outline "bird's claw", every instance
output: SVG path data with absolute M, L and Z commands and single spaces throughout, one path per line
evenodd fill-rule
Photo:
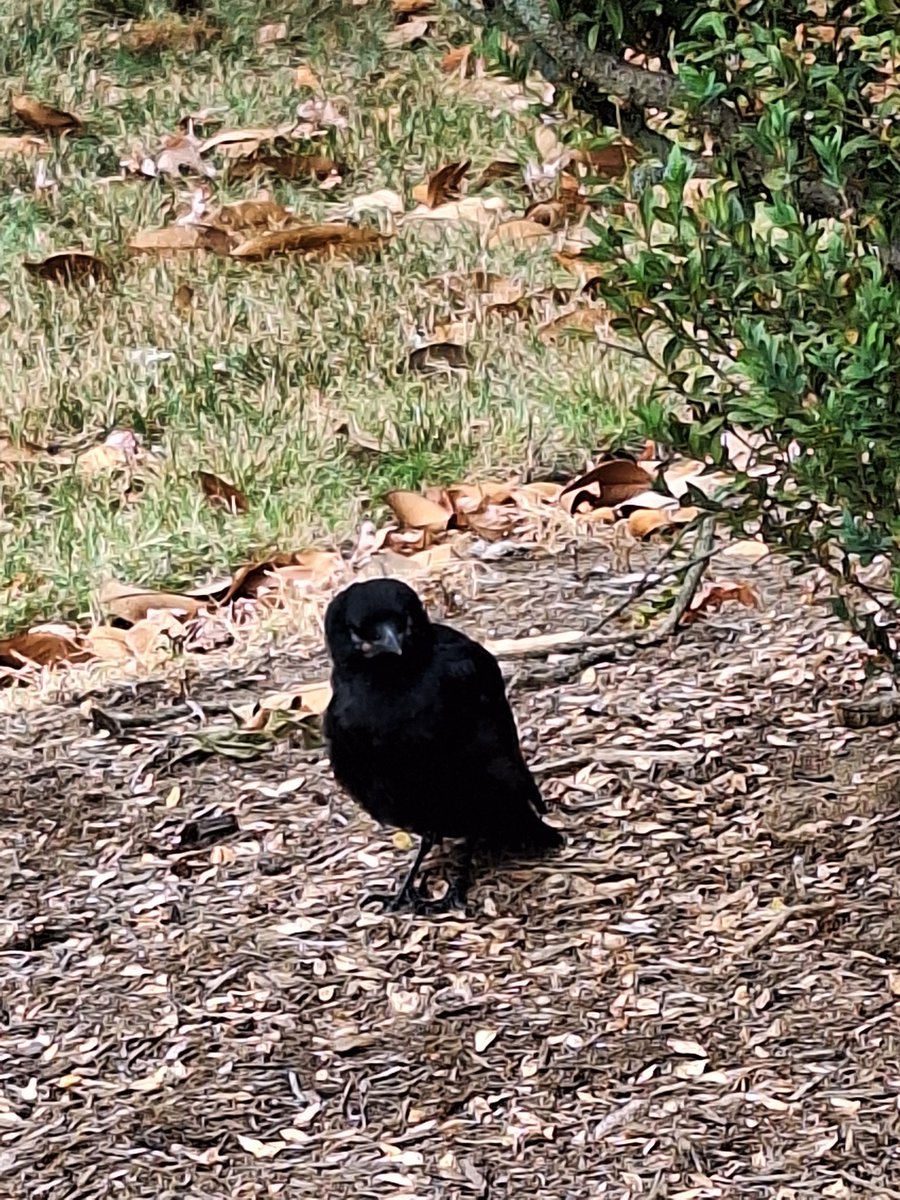
M 422 895 L 418 890 L 412 888 L 396 894 L 374 892 L 365 894 L 360 901 L 361 907 L 373 902 L 380 903 L 387 912 L 410 911 L 413 915 L 422 916 L 438 915 L 455 909 L 467 911 L 465 894 L 452 887 L 440 899 L 432 899 Z

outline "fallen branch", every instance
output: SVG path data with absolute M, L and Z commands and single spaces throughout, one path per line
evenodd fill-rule
M 657 568 L 671 555 L 678 543 L 677 539 L 644 574 L 626 598 L 600 617 L 597 623 L 589 628 L 581 645 L 589 647 L 560 666 L 539 668 L 517 676 L 510 682 L 513 689 L 552 686 L 566 682 L 583 671 L 600 663 L 616 660 L 618 650 L 628 646 L 636 650 L 656 645 L 672 636 L 692 603 L 709 561 L 722 549 L 713 545 L 715 526 L 714 517 L 708 513 L 699 519 L 693 557 L 690 561 L 661 574 Z M 622 612 L 649 589 L 684 571 L 684 578 L 671 610 L 658 627 L 645 639 L 642 630 L 600 640 L 594 640 L 594 634 Z M 564 651 L 572 654 L 578 647 L 568 644 Z

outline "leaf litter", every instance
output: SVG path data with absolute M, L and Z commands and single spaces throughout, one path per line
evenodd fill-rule
M 637 649 L 566 684 L 512 689 L 524 745 L 569 846 L 547 863 L 480 863 L 469 916 L 416 919 L 360 911 L 360 892 L 394 876 L 402 849 L 336 791 L 320 752 L 298 735 L 243 753 L 237 724 L 219 752 L 196 754 L 197 735 L 223 729 L 222 718 L 268 693 L 273 713 L 326 668 L 319 635 L 280 642 L 277 655 L 211 662 L 189 680 L 169 675 L 6 716 L 0 750 L 8 763 L 1 838 L 15 859 L 0 930 L 9 1012 L 23 1015 L 0 1030 L 0 1063 L 17 1166 L 6 1185 L 12 1200 L 34 1194 L 57 1176 L 59 1154 L 79 1170 L 78 1144 L 112 1156 L 124 1195 L 165 1191 L 176 1171 L 184 1189 L 253 1190 L 259 1164 L 290 1171 L 296 1195 L 482 1193 L 501 1161 L 505 1181 L 559 1199 L 624 1178 L 635 1195 L 666 1179 L 671 1195 L 832 1194 L 846 1174 L 888 1187 L 894 1102 L 891 1031 L 900 929 L 890 901 L 900 857 L 892 824 L 900 767 L 892 730 L 838 726 L 832 706 L 865 688 L 868 653 L 770 556 L 752 570 L 758 608 L 722 607 L 675 641 Z M 569 552 L 495 564 L 490 578 L 425 589 L 432 610 L 476 634 L 554 636 L 563 625 L 584 629 L 615 605 L 653 549 L 641 547 L 628 570 L 616 566 L 614 547 L 593 538 Z M 348 1119 L 348 1102 L 364 1080 L 365 1121 Z M 721 587 L 741 576 L 740 563 L 716 576 Z M 755 1152 L 764 1121 L 767 1155 Z

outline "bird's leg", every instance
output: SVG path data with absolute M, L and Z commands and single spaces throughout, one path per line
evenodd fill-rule
M 415 911 L 421 915 L 439 914 L 454 909 L 466 910 L 466 898 L 471 882 L 471 871 L 475 845 L 475 840 L 466 840 L 459 869 L 454 880 L 443 897 L 437 900 L 432 900 L 413 894 L 412 901 Z
M 362 898 L 361 904 L 374 900 L 382 902 L 390 909 L 395 911 L 404 907 L 409 904 L 415 909 L 422 899 L 413 885 L 414 881 L 424 859 L 435 843 L 434 835 L 428 834 L 422 837 L 419 848 L 413 863 L 400 888 L 396 894 L 368 893 Z

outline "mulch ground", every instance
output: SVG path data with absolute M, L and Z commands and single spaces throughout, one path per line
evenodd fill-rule
M 900 1197 L 898 1002 L 900 995 L 900 760 L 893 728 L 849 730 L 837 723 L 833 702 L 862 693 L 865 655 L 796 582 L 768 562 L 742 571 L 764 598 L 760 611 L 727 606 L 659 647 L 634 652 L 564 687 L 518 686 L 513 693 L 525 745 L 568 846 L 558 857 L 536 864 L 484 864 L 466 914 L 424 919 L 359 909 L 361 893 L 394 883 L 409 856 L 335 790 L 320 755 L 295 736 L 252 760 L 185 753 L 187 734 L 234 702 L 325 673 L 319 648 L 287 645 L 245 671 L 202 670 L 190 689 L 196 713 L 148 724 L 128 723 L 178 705 L 170 684 L 150 680 L 90 700 L 122 723 L 98 730 L 84 702 L 3 718 L 0 859 L 4 900 L 0 928 L 0 1192 L 31 1200 L 406 1197 L 648 1197 Z M 628 581 L 568 559 L 485 567 L 486 587 L 453 618 L 485 637 L 588 625 Z M 447 873 L 448 859 L 435 855 L 432 879 Z

